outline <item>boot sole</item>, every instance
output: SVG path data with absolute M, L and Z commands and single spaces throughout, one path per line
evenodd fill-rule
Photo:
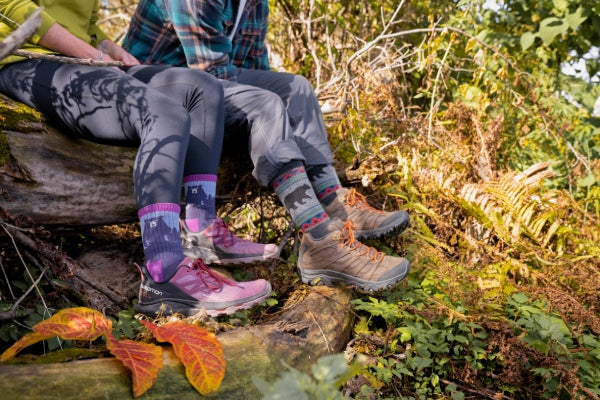
M 410 221 L 408 213 L 405 213 L 400 220 L 395 223 L 376 229 L 370 230 L 357 231 L 355 235 L 358 240 L 362 240 L 375 239 L 394 236 L 400 234 L 409 227 Z
M 314 270 L 297 267 L 297 272 L 303 283 L 310 285 L 322 285 L 331 286 L 335 283 L 342 283 L 353 286 L 365 291 L 374 292 L 384 290 L 394 286 L 405 278 L 408 274 L 410 267 L 407 260 L 404 259 L 405 269 L 402 273 L 382 281 L 369 281 L 337 271 L 325 269 Z
M 184 302 L 180 302 L 175 299 L 169 299 L 148 303 L 141 304 L 139 303 L 134 306 L 134 310 L 139 313 L 149 316 L 154 317 L 159 313 L 163 316 L 169 316 L 176 313 L 181 314 L 187 317 L 192 316 L 200 312 L 206 312 L 207 315 L 214 317 L 221 315 L 228 315 L 240 310 L 248 309 L 260 303 L 270 296 L 272 288 L 269 282 L 264 292 L 253 299 L 243 303 L 233 304 L 227 307 L 215 308 L 206 308 L 209 304 L 200 305 L 201 303 L 193 305 Z
M 207 265 L 211 264 L 222 265 L 258 264 L 278 258 L 279 253 L 277 252 L 272 254 L 258 255 L 236 258 L 226 258 L 220 257 L 213 252 L 211 252 L 207 257 L 207 252 L 201 250 L 197 247 L 190 249 L 184 249 L 184 256 L 192 258 L 202 258 Z

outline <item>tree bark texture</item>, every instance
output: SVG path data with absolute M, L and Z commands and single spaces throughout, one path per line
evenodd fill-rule
M 4 190 L 4 196 L 0 197 L 0 207 L 10 214 L 30 217 L 38 224 L 49 226 L 109 225 L 136 221 L 136 207 L 133 189 L 133 163 L 137 149 L 131 148 L 102 145 L 64 135 L 48 125 L 45 131 L 25 132 L 4 131 L 10 159 L 0 170 L 0 184 Z

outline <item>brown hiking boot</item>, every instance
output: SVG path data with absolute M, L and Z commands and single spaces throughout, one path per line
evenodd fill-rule
M 303 235 L 298 261 L 298 273 L 303 282 L 312 285 L 331 285 L 335 282 L 342 282 L 367 291 L 378 291 L 393 286 L 407 276 L 410 265 L 407 259 L 399 257 L 391 257 L 359 242 L 355 238 L 351 220 L 344 222 L 333 218 L 328 227 L 329 233 L 322 239 L 314 239 L 308 234 Z
M 400 233 L 406 229 L 409 225 L 410 221 L 408 213 L 402 210 L 392 212 L 388 212 L 375 209 L 368 204 L 365 196 L 357 192 L 354 188 L 349 190 L 345 188 L 342 188 L 337 191 L 337 198 L 324 208 L 328 215 L 333 218 L 337 218 L 343 221 L 352 220 L 356 231 L 356 237 L 359 239 L 373 239 Z

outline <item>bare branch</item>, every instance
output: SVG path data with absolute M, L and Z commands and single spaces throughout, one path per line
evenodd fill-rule
M 39 27 L 41 23 L 41 13 L 44 7 L 39 7 L 34 13 L 30 15 L 28 19 L 11 34 L 4 41 L 0 42 L 0 61 L 21 47 L 35 32 Z
M 68 64 L 87 65 L 109 67 L 120 66 L 124 66 L 124 63 L 120 61 L 97 61 L 89 59 L 85 59 L 70 57 L 60 56 L 48 54 L 44 54 L 35 52 L 31 52 L 23 50 L 14 50 L 12 54 L 32 59 L 40 59 L 48 61 L 53 61 Z

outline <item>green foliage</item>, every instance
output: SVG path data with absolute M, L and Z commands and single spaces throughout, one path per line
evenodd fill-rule
M 587 388 L 596 395 L 600 395 L 600 341 L 597 336 L 589 332 L 575 333 L 559 315 L 547 311 L 548 305 L 543 301 L 530 301 L 527 296 L 521 293 L 517 293 L 508 299 L 506 305 L 507 316 L 517 330 L 517 334 L 527 345 L 545 355 L 551 354 L 563 365 L 572 366 L 582 387 Z M 566 383 L 560 379 L 560 371 L 549 367 L 538 367 L 530 369 L 532 374 L 540 377 L 544 380 L 544 398 L 552 398 L 562 392 L 582 394 L 580 385 L 570 386 L 571 381 Z
M 264 400 L 285 400 L 289 399 L 308 400 L 341 400 L 344 398 L 339 391 L 339 387 L 351 376 L 352 371 L 348 366 L 344 357 L 340 354 L 326 356 L 320 357 L 312 367 L 312 376 L 289 366 L 282 362 L 287 371 L 283 372 L 274 382 L 269 383 L 259 377 L 253 376 L 252 381 L 262 394 Z
M 565 75 L 562 66 L 582 60 L 583 55 L 600 43 L 600 3 L 594 0 L 502 0 L 498 10 L 483 8 L 484 0 L 438 1 L 383 1 L 288 0 L 271 3 L 269 43 L 284 69 L 310 78 L 328 112 L 324 115 L 339 168 L 352 166 L 352 184 L 359 182 L 389 209 L 404 208 L 411 213 L 411 228 L 403 235 L 372 244 L 389 254 L 402 254 L 412 261 L 410 278 L 392 291 L 357 299 L 353 302 L 358 318 L 346 356 L 361 364 L 357 376 L 345 375 L 347 364 L 341 356 L 319 360 L 311 375 L 289 368 L 274 384 L 255 380 L 265 398 L 340 398 L 340 384 L 357 399 L 465 399 L 484 392 L 487 398 L 506 396 L 518 400 L 545 398 L 576 399 L 600 395 L 599 244 L 600 190 L 600 120 L 591 113 L 600 91 L 596 82 Z M 282 236 L 275 226 L 258 220 L 258 209 L 247 208 L 228 219 L 236 229 L 244 229 L 253 235 L 260 229 L 270 241 Z M 10 341 L 24 327 L 4 324 L 0 329 L 1 339 Z M 600 65 L 596 57 L 583 59 L 588 76 L 598 77 Z M 127 336 L 136 331 L 124 315 L 122 333 Z M 232 316 L 247 324 L 253 315 L 243 312 Z M 295 267 L 298 254 L 289 254 L 288 269 Z M 25 290 L 30 286 L 25 278 L 13 287 Z M 233 271 L 236 279 L 253 278 L 242 271 Z
M 142 325 L 137 318 L 135 318 L 136 313 L 132 307 L 128 309 L 119 311 L 117 321 L 110 317 L 106 317 L 111 320 L 113 325 L 113 336 L 118 339 L 126 339 L 133 340 L 137 338 L 141 333 L 145 332 L 145 328 Z
M 443 393 L 446 386 L 441 382 L 451 378 L 457 369 L 468 368 L 481 374 L 494 371 L 494 364 L 498 355 L 487 351 L 488 333 L 479 325 L 466 320 L 448 319 L 443 316 L 430 320 L 422 316 L 413 306 L 422 307 L 427 298 L 423 290 L 415 287 L 405 297 L 405 301 L 392 304 L 372 298 L 368 302 L 361 299 L 353 301 L 357 309 L 366 312 L 372 316 L 380 316 L 384 318 L 388 329 L 395 329 L 397 333 L 389 347 L 389 353 L 380 355 L 376 364 L 367 369 L 366 373 L 372 373 L 377 381 L 387 385 L 408 388 L 417 395 L 426 398 Z M 459 391 L 453 389 L 453 396 L 460 396 Z
M 418 398 L 433 398 L 445 393 L 457 399 L 465 395 L 455 383 L 465 373 L 478 377 L 479 384 L 483 387 L 514 395 L 519 393 L 526 398 L 538 390 L 547 399 L 567 393 L 583 395 L 585 391 L 600 394 L 600 339 L 590 332 L 576 333 L 557 314 L 547 311 L 549 304 L 540 300 L 532 301 L 521 292 L 507 297 L 505 315 L 492 324 L 483 316 L 471 317 L 453 312 L 434 314 L 425 311 L 427 304 L 431 304 L 432 298 L 413 281 L 409 291 L 401 294 L 397 292 L 392 296 L 402 297 L 401 301 L 391 303 L 371 297 L 353 300 L 356 310 L 366 314 L 369 318 L 367 329 L 378 329 L 378 318 L 384 322 L 383 329 L 388 332 L 394 330 L 385 352 L 376 351 L 377 361 L 365 367 L 360 374 L 371 377 L 371 387 L 400 387 L 413 393 Z M 526 389 L 504 384 L 490 377 L 514 367 L 514 359 L 520 359 L 520 370 L 511 372 L 526 375 L 524 379 L 535 384 Z M 512 339 L 499 339 L 508 332 L 498 329 L 499 324 L 510 324 L 513 328 Z M 357 398 L 373 398 L 373 390 L 365 390 Z M 556 363 L 545 364 L 544 357 L 556 357 Z M 505 348 L 512 340 L 515 344 Z

